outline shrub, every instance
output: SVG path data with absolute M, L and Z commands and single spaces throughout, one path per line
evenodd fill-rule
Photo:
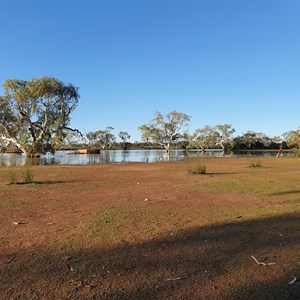
M 188 168 L 188 173 L 191 174 L 206 174 L 206 169 L 205 165 L 199 164 Z
M 258 168 L 262 167 L 262 164 L 260 160 L 258 159 L 254 159 L 256 160 L 252 160 L 249 165 L 249 167 Z
M 33 181 L 34 176 L 30 168 L 28 167 L 25 169 L 23 169 L 23 179 L 24 183 L 32 183 Z

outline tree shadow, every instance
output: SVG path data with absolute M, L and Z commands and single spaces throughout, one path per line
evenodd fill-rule
M 16 260 L 8 262 L 14 254 L 0 254 L 0 260 L 7 260 L 7 265 L 0 273 L 0 283 L 4 299 L 12 297 L 58 299 L 224 299 L 299 299 L 300 287 L 287 284 L 292 276 L 300 277 L 299 258 L 300 245 L 299 214 L 287 214 L 279 217 L 270 217 L 254 220 L 240 220 L 233 222 L 186 229 L 181 231 L 169 232 L 162 236 L 142 242 L 130 243 L 126 242 L 126 235 L 116 246 L 106 247 L 97 237 L 97 230 L 94 235 L 94 240 L 79 246 L 75 243 L 56 251 L 46 248 L 34 247 L 26 250 L 20 249 Z M 260 261 L 277 263 L 269 266 L 258 265 L 251 256 Z M 82 246 L 92 244 L 94 246 Z
M 61 184 L 65 182 L 61 181 L 32 181 L 30 182 L 23 182 L 9 183 L 9 185 L 17 184 L 18 185 L 46 185 L 57 184 Z
M 282 196 L 286 195 L 299 194 L 300 192 L 300 190 L 293 190 L 289 191 L 285 191 L 272 193 L 268 194 L 271 196 Z

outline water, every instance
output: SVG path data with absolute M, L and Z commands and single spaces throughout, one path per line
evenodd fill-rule
M 102 150 L 100 154 L 74 154 L 74 151 L 57 151 L 54 155 L 50 154 L 45 155 L 38 158 L 27 158 L 22 154 L 4 153 L 0 154 L 0 166 L 20 166 L 28 164 L 35 165 L 52 165 L 56 164 L 76 165 L 103 164 L 139 162 L 150 163 L 164 161 L 176 161 L 191 157 L 242 157 L 246 156 L 248 157 L 275 156 L 278 151 L 258 152 L 247 152 L 227 153 L 223 154 L 223 152 L 218 150 L 213 150 L 202 153 L 198 150 L 178 150 L 172 151 L 170 155 L 166 154 L 165 150 L 108 150 L 103 152 Z M 292 155 L 287 153 L 283 153 L 283 155 Z

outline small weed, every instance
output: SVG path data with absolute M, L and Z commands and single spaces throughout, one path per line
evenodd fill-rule
M 105 213 L 101 215 L 100 218 L 100 219 L 106 223 L 108 223 L 112 222 L 114 218 L 112 214 L 110 213 Z
M 188 173 L 191 174 L 206 174 L 206 169 L 205 165 L 199 164 L 188 168 Z
M 260 160 L 258 159 L 254 160 L 252 160 L 249 165 L 249 167 L 255 168 L 259 168 L 262 167 L 262 164 Z
M 9 171 L 9 184 L 17 184 L 17 174 L 16 170 L 12 169 L 10 170 Z
M 32 183 L 33 181 L 34 176 L 31 169 L 28 167 L 24 169 L 23 170 L 22 175 L 23 173 L 23 179 L 24 183 Z

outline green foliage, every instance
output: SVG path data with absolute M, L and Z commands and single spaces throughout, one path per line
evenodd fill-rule
M 3 86 L 4 92 L 4 96 L 0 97 L 0 140 L 5 144 L 13 144 L 23 152 L 30 156 L 43 152 L 51 151 L 61 144 L 65 136 L 67 131 L 72 129 L 68 127 L 72 111 L 76 108 L 79 98 L 78 89 L 70 84 L 67 85 L 55 78 L 45 76 L 38 79 L 33 79 L 28 81 L 13 79 L 6 80 Z
M 251 163 L 250 161 L 249 167 L 255 168 L 259 168 L 262 167 L 262 164 L 260 159 L 253 159 L 252 161 L 251 159 Z
M 208 125 L 207 125 L 202 128 L 196 129 L 194 133 L 190 136 L 190 140 L 189 142 L 190 146 L 195 147 L 193 146 L 199 147 L 203 151 L 208 148 L 212 148 L 216 147 L 217 140 L 218 136 L 217 131 L 216 133 L 215 128 Z
M 105 130 L 99 130 L 92 132 L 90 132 L 86 133 L 86 139 L 88 140 L 88 144 L 89 148 L 93 148 L 94 147 L 99 146 L 104 150 L 112 146 L 116 139 L 113 133 L 114 128 L 112 127 L 106 127 Z
M 187 134 L 181 130 L 188 125 L 191 117 L 186 114 L 173 111 L 164 116 L 160 112 L 156 112 L 153 119 L 150 123 L 139 126 L 139 130 L 141 131 L 143 141 L 151 143 L 155 143 L 159 144 L 164 147 L 168 151 L 170 151 L 170 145 L 178 141 L 187 139 Z
M 23 177 L 24 184 L 25 183 L 32 183 L 34 178 L 34 176 L 32 171 L 28 166 L 24 168 L 22 173 Z
M 189 167 L 188 169 L 188 173 L 190 174 L 197 175 L 202 174 L 206 174 L 206 166 L 203 164 L 197 164 L 197 165 Z

